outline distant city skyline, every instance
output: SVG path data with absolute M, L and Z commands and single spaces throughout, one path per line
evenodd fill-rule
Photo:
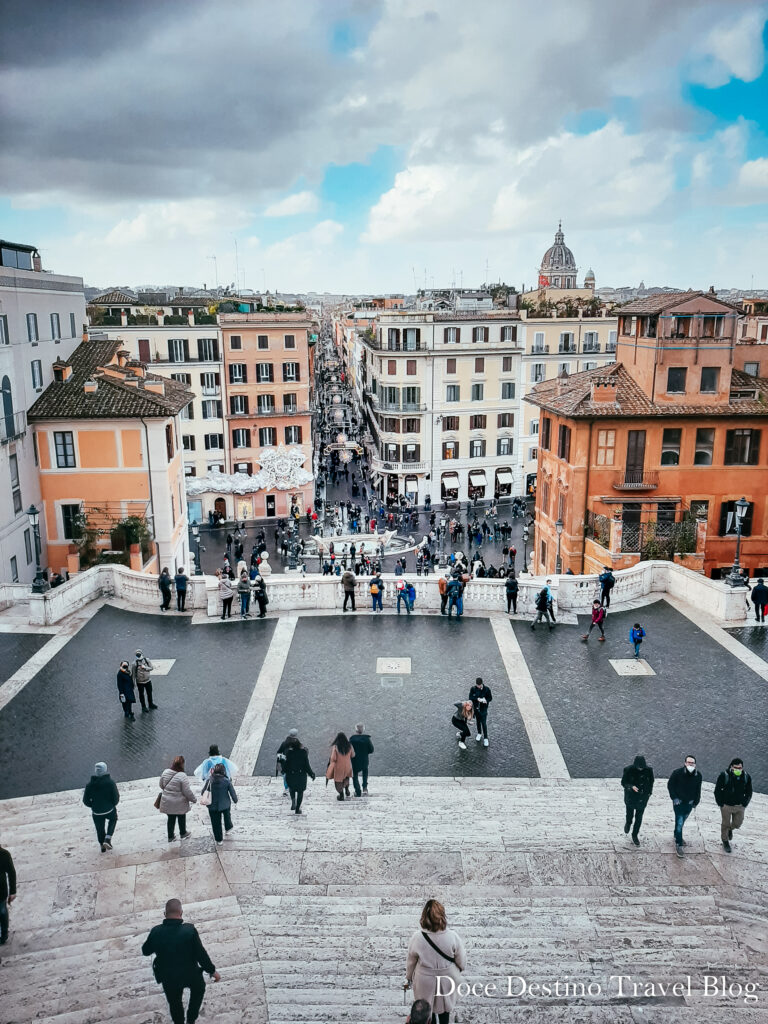
M 591 266 L 599 289 L 659 282 L 678 288 L 768 289 L 767 4 L 753 0 L 649 0 L 633 7 L 602 0 L 554 0 L 544 7 L 518 1 L 480 0 L 469 12 L 458 0 L 350 0 L 203 4 L 200 0 L 100 4 L 98 19 L 51 0 L 31 6 L 12 0 L 4 7 L 0 173 L 0 236 L 39 246 L 46 269 L 80 275 L 93 286 L 172 280 L 294 293 L 376 294 L 499 280 L 533 287 L 539 262 L 562 218 L 567 243 L 577 257 L 579 283 Z

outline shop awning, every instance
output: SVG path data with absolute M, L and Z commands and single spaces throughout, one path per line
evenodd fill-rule
M 413 485 L 418 490 L 418 477 L 411 475 L 405 476 L 405 481 L 406 489 L 409 485 Z
M 478 487 L 482 487 L 486 486 L 486 479 L 485 472 L 481 470 L 473 470 L 469 472 L 469 482 L 470 486 Z
M 449 488 L 459 488 L 459 478 L 457 472 L 447 472 L 442 474 L 441 482 L 444 487 Z
M 496 474 L 496 479 L 498 483 L 504 485 L 513 483 L 513 472 L 508 468 L 505 467 L 497 469 Z

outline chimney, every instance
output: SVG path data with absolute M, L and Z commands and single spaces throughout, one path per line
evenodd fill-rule
M 119 349 L 116 353 L 117 363 L 118 361 L 118 366 L 123 367 L 127 365 L 130 354 L 129 350 L 123 349 Z
M 88 380 L 84 382 L 83 389 L 85 394 L 91 394 L 95 393 L 98 389 L 98 382 L 95 380 Z
M 89 341 L 89 337 L 88 324 L 84 323 L 82 326 L 82 342 L 84 343 Z
M 165 384 L 163 381 L 155 379 L 145 379 L 143 386 L 145 390 L 161 395 L 165 395 Z
M 121 309 L 120 315 L 121 321 L 121 326 L 125 327 L 128 326 L 128 315 L 127 310 Z
M 126 369 L 130 369 L 135 377 L 144 377 L 146 372 L 144 364 L 138 360 L 133 359 L 128 361 L 126 364 Z
M 592 383 L 591 396 L 592 401 L 598 403 L 615 403 L 617 399 L 617 382 L 614 376 L 596 378 Z
M 194 313 L 194 309 L 188 309 L 188 319 L 189 325 L 193 327 L 195 326 Z
M 42 272 L 42 262 L 39 253 L 35 252 L 32 257 L 33 271 L 38 273 Z

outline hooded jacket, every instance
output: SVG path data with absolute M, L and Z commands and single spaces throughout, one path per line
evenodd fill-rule
M 735 776 L 730 768 L 720 773 L 715 786 L 714 795 L 716 803 L 721 807 L 725 805 L 747 807 L 752 797 L 752 781 L 749 773 L 743 770 L 741 776 Z
M 652 793 L 654 782 L 654 776 L 652 768 L 646 764 L 643 758 L 641 764 L 637 763 L 641 760 L 637 757 L 632 764 L 624 768 L 621 781 L 627 801 L 634 805 L 645 806 Z M 637 787 L 636 793 L 632 787 Z
M 82 803 L 91 808 L 92 814 L 101 816 L 109 814 L 119 802 L 119 794 L 116 784 L 109 774 L 105 773 L 104 775 L 93 775 L 85 788 Z
M 374 753 L 374 747 L 369 734 L 363 733 L 355 733 L 348 738 L 352 746 L 352 762 L 354 770 L 359 770 L 363 767 L 368 765 L 369 756 Z

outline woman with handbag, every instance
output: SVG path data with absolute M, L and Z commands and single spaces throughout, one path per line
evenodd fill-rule
M 201 802 L 203 806 L 207 806 L 213 833 L 217 845 L 223 845 L 222 817 L 225 833 L 229 834 L 233 828 L 231 816 L 231 809 L 232 801 L 238 803 L 238 797 L 223 763 L 217 763 L 205 784 L 201 796 Z
M 450 995 L 438 994 L 437 978 L 451 977 L 457 986 L 461 979 L 461 972 L 466 968 L 466 956 L 462 940 L 456 932 L 448 928 L 445 909 L 437 900 L 431 899 L 425 904 L 420 921 L 420 927 L 411 938 L 407 955 L 406 978 L 408 987 L 412 987 L 414 1000 L 423 999 L 429 1003 L 433 1013 L 432 1021 L 438 1024 L 447 1024 L 458 1000 L 455 989 Z M 441 993 L 449 987 L 443 980 Z
M 185 758 L 180 755 L 173 759 L 171 766 L 164 771 L 159 780 L 159 786 L 162 791 L 154 805 L 163 813 L 167 815 L 167 827 L 168 841 L 173 842 L 175 838 L 175 826 L 178 819 L 181 840 L 188 839 L 192 833 L 186 829 L 186 816 L 192 803 L 197 803 L 197 799 L 192 791 L 188 777 L 185 772 Z
M 345 793 L 350 798 L 349 784 L 353 773 L 352 768 L 352 746 L 344 733 L 340 732 L 333 741 L 329 762 L 326 771 L 326 779 L 333 780 L 337 793 L 337 800 L 343 801 Z

